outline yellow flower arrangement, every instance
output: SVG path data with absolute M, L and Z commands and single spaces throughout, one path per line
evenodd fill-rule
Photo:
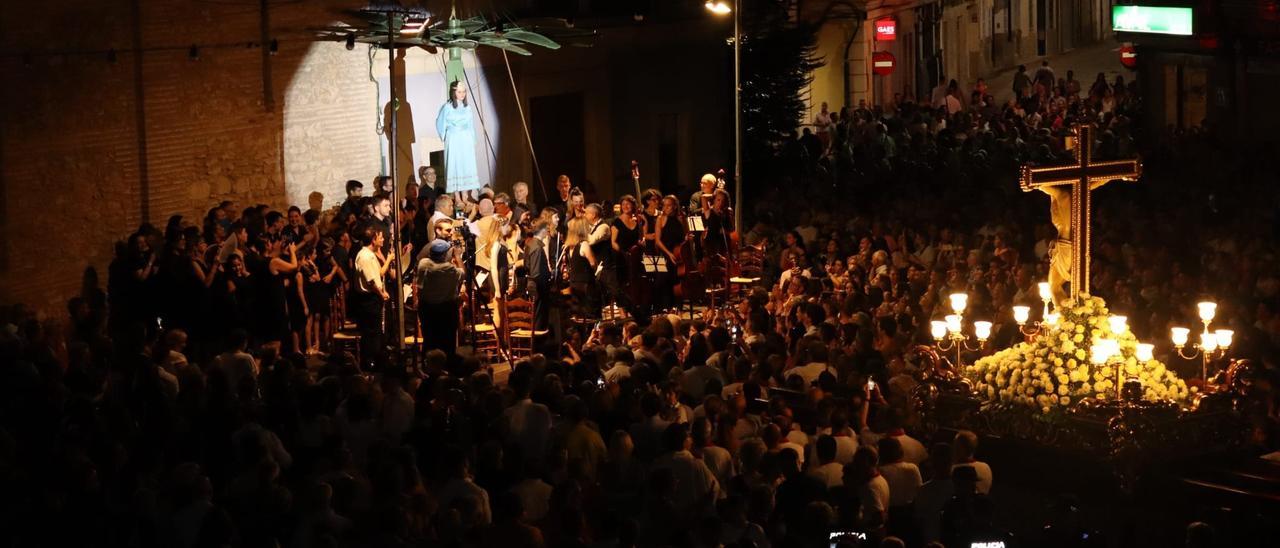
M 1115 363 L 1097 367 L 1089 362 L 1086 350 L 1092 341 L 1102 337 L 1109 313 L 1102 298 L 1083 295 L 1080 302 L 1060 308 L 1061 316 L 1057 327 L 1039 335 L 1029 342 L 1023 342 L 980 359 L 964 368 L 964 374 L 975 385 L 977 393 L 991 403 L 1017 404 L 1046 413 L 1057 407 L 1067 407 L 1085 398 L 1110 399 L 1116 397 Z M 1117 337 L 1124 376 L 1137 378 L 1142 382 L 1144 398 L 1151 400 L 1172 400 L 1181 402 L 1195 392 L 1158 360 L 1138 363 L 1135 352 L 1138 341 L 1130 331 Z

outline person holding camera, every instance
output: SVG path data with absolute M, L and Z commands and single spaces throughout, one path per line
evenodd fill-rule
M 450 261 L 450 253 L 454 248 L 446 240 L 436 239 L 428 247 L 428 257 L 418 263 L 414 290 L 417 300 L 417 308 L 424 336 L 424 347 L 427 351 L 438 349 L 449 355 L 455 354 L 459 319 L 459 293 L 463 277 L 463 271 Z

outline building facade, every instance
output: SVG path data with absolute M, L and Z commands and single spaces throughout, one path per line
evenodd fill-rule
M 825 100 L 836 109 L 842 105 L 885 104 L 897 96 L 923 97 L 940 82 L 955 80 L 963 87 L 970 87 L 977 79 L 1025 63 L 1110 38 L 1110 0 L 910 0 L 894 2 L 858 2 L 863 9 L 855 16 L 824 21 L 819 34 L 819 51 L 828 62 L 815 76 L 812 101 L 815 107 Z M 885 62 L 885 53 L 892 57 L 893 69 L 890 74 L 876 74 L 876 61 Z M 820 2 L 811 2 L 802 13 L 811 18 L 824 13 Z M 892 36 L 883 31 L 892 26 Z

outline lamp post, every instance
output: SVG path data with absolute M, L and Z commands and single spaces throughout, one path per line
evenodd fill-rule
M 1210 325 L 1216 314 L 1216 303 L 1210 302 L 1201 302 L 1197 304 L 1198 314 L 1204 328 L 1200 336 L 1200 342 L 1191 344 L 1192 350 L 1188 353 L 1183 350 L 1188 342 L 1190 330 L 1184 327 L 1171 327 L 1171 339 L 1179 356 L 1189 360 L 1198 357 L 1202 357 L 1202 381 L 1206 386 L 1208 382 L 1207 371 L 1210 361 L 1225 355 L 1232 343 L 1234 331 L 1226 329 L 1210 330 Z
M 741 121 L 741 106 L 740 45 L 740 9 L 741 5 L 738 0 L 734 0 L 732 7 L 723 0 L 708 0 L 704 5 L 707 10 L 717 15 L 733 14 L 734 80 L 734 151 L 735 155 L 734 172 L 735 185 L 734 198 L 734 228 L 741 231 L 742 191 L 742 165 L 741 140 L 742 136 Z

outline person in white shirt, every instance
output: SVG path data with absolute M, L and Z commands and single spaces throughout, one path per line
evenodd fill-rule
M 415 414 L 415 403 L 412 396 L 407 393 L 404 388 L 404 379 L 397 374 L 383 374 L 381 384 L 383 394 L 381 416 L 381 423 L 383 434 L 393 441 L 399 441 L 412 425 Z
M 853 481 L 857 486 L 857 492 L 861 505 L 860 526 L 867 530 L 879 529 L 886 523 L 891 493 L 887 482 L 878 470 L 878 453 L 873 447 L 860 447 L 856 453 L 853 462 L 846 466 L 846 483 Z
M 248 333 L 242 329 L 235 329 L 230 332 L 229 341 L 230 350 L 222 354 L 217 358 L 215 368 L 223 373 L 229 386 L 234 392 L 239 386 L 241 381 L 246 377 L 256 378 L 258 374 L 258 365 L 254 357 L 246 352 L 248 341 Z
M 665 454 L 654 460 L 652 470 L 669 469 L 679 487 L 674 493 L 673 504 L 678 515 L 689 516 L 703 516 L 710 512 L 715 501 L 719 498 L 720 486 L 714 474 L 701 459 L 694 457 L 690 451 L 691 442 L 686 425 L 681 424 L 672 424 L 667 427 L 662 436 Z
M 879 443 L 880 464 L 879 470 L 889 486 L 890 498 L 889 504 L 891 515 L 895 513 L 895 509 L 903 509 L 909 506 L 914 500 L 922 484 L 921 474 L 917 465 L 903 461 L 903 452 L 900 444 L 896 438 L 883 438 Z M 904 511 L 909 512 L 909 508 Z
M 464 523 L 471 523 L 481 525 L 487 525 L 492 522 L 489 495 L 485 489 L 474 483 L 470 475 L 468 458 L 464 452 L 458 450 L 447 456 L 450 479 L 436 491 L 436 499 L 438 503 L 438 510 L 443 519 L 452 510 L 455 503 L 458 499 L 468 498 L 472 499 L 475 514 L 468 516 L 462 516 Z
M 953 456 L 952 461 L 952 469 L 958 466 L 970 466 L 974 468 L 978 478 L 976 489 L 979 494 L 989 494 L 992 484 L 993 477 L 991 467 L 986 463 L 975 459 L 978 442 L 978 438 L 972 431 L 960 430 L 954 437 L 952 445 Z
M 531 380 L 527 366 L 522 366 L 509 376 L 509 385 L 516 395 L 517 403 L 503 412 L 506 422 L 506 443 L 520 447 L 525 460 L 540 463 L 545 456 L 549 445 L 553 419 L 548 407 L 540 403 L 533 402 L 529 397 Z
M 803 361 L 805 365 L 793 368 L 784 372 L 784 379 L 797 376 L 804 380 L 804 386 L 809 387 L 825 371 L 829 369 L 827 364 L 828 354 L 827 347 L 820 342 L 815 341 L 803 347 L 806 357 Z M 812 306 L 820 309 L 821 305 L 813 304 Z M 799 314 L 804 317 L 809 314 Z
M 359 328 L 361 335 L 361 357 L 366 363 L 371 362 L 381 350 L 382 324 L 382 305 L 390 297 L 384 286 L 384 277 L 391 261 L 383 261 L 380 251 L 384 244 L 385 238 L 382 232 L 371 226 L 365 229 L 363 234 L 365 245 L 358 252 L 355 260 L 356 280 L 352 315 Z
M 905 432 L 902 426 L 902 420 L 898 412 L 891 410 L 888 419 L 888 424 L 889 428 L 884 437 L 895 438 L 900 444 L 904 454 L 904 461 L 919 465 L 925 461 L 929 456 L 928 451 L 922 443 Z
M 720 485 L 727 485 L 730 480 L 737 475 L 734 459 L 727 449 L 714 444 L 712 437 L 712 424 L 707 418 L 703 417 L 694 420 L 691 424 L 693 454 L 701 458 L 704 464 L 712 471 Z
M 844 466 L 835 461 L 836 453 L 836 442 L 830 435 L 821 435 L 815 445 L 816 460 L 813 467 L 807 474 L 822 482 L 829 489 L 843 485 Z

